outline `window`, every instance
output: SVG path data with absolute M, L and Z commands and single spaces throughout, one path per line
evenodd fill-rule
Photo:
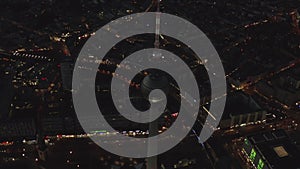
M 264 165 L 265 165 L 262 159 L 259 159 L 259 162 L 257 166 L 257 169 L 263 169 Z
M 254 162 L 256 155 L 256 151 L 252 148 L 250 155 L 250 159 L 253 163 Z
M 247 146 L 249 145 L 249 140 L 246 138 L 244 141 Z

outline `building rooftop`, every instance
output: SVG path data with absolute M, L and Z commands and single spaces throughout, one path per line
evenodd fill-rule
M 231 114 L 232 116 L 236 115 L 252 113 L 254 112 L 261 111 L 262 109 L 253 99 L 252 97 L 247 95 L 240 91 L 233 94 L 229 94 L 227 98 L 226 105 L 224 111 L 223 119 L 224 118 L 229 118 Z
M 300 152 L 297 148 L 295 144 L 293 144 L 291 140 L 284 130 L 275 130 L 277 131 L 267 132 L 261 133 L 250 136 L 248 138 L 250 141 L 258 150 L 264 157 L 273 169 L 280 169 L 284 168 L 293 169 L 299 169 L 300 165 L 299 160 L 300 160 L 299 156 L 298 156 Z

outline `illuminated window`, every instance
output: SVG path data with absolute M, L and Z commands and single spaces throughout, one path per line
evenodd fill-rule
M 249 141 L 250 140 L 246 139 L 244 141 L 247 146 L 249 145 Z
M 265 165 L 263 161 L 261 160 L 263 159 L 259 159 L 259 162 L 257 166 L 257 169 L 263 169 L 264 165 Z
M 252 148 L 250 155 L 250 159 L 253 163 L 254 162 L 256 155 L 256 151 Z

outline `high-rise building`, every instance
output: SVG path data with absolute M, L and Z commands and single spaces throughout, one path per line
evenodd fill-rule
M 243 150 L 247 155 L 252 164 L 258 169 L 281 169 L 285 168 L 292 169 L 299 169 L 300 165 L 298 155 L 300 152 L 297 148 L 295 144 L 291 141 L 287 134 L 284 130 L 277 130 L 270 132 L 258 133 L 247 137 L 244 141 L 244 146 Z
M 229 128 L 236 127 L 244 125 L 253 124 L 263 122 L 266 118 L 266 116 L 267 112 L 262 109 L 253 99 L 252 97 L 245 94 L 241 92 L 237 92 L 239 93 L 235 93 L 235 95 L 229 95 L 227 99 L 227 101 L 224 112 L 223 117 L 220 123 L 220 127 L 223 128 Z

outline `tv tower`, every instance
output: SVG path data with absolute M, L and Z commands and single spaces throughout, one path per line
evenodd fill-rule
M 153 2 L 152 3 L 157 5 L 156 10 L 156 17 L 155 38 L 154 47 L 157 49 L 159 49 L 160 45 L 160 40 L 159 42 L 160 34 L 160 0 L 153 0 Z M 152 156 L 154 157 L 148 157 L 147 160 L 147 169 L 158 169 L 157 156 Z M 158 130 L 158 126 L 157 122 L 151 122 L 149 126 L 149 137 L 154 136 L 157 134 Z M 154 57 L 158 59 L 159 58 L 161 57 L 161 54 L 159 53 L 154 53 Z M 151 146 L 151 148 L 149 144 L 148 149 L 157 149 L 159 145 Z M 159 82 L 158 81 L 151 78 L 149 79 L 153 79 L 148 82 L 155 83 Z M 145 79 L 147 79 L 146 77 Z
M 158 49 L 160 45 L 160 40 L 159 42 L 160 34 L 160 0 L 156 0 L 156 2 L 155 2 L 157 6 L 156 11 L 156 24 L 155 37 L 155 41 L 154 45 L 156 49 L 157 48 Z

